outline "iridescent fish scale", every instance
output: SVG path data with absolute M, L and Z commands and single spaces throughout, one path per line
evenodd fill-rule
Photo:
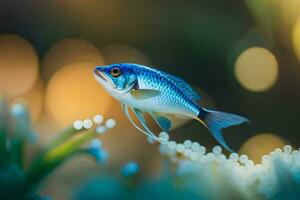
M 170 108 L 170 111 L 178 113 L 185 113 L 196 117 L 199 113 L 199 108 L 189 96 L 182 91 L 180 87 L 165 74 L 160 72 L 153 69 L 145 68 L 147 69 L 141 68 L 135 68 L 135 72 L 137 73 L 138 77 L 138 87 L 144 89 L 155 89 L 161 91 L 161 95 L 154 99 L 158 104 L 162 104 Z

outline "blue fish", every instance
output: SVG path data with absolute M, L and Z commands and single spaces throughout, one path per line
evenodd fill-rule
M 187 117 L 198 120 L 206 127 L 222 146 L 231 151 L 232 151 L 225 142 L 221 132 L 222 129 L 231 126 L 240 124 L 250 121 L 246 118 L 233 114 L 207 109 L 200 106 L 197 102 L 201 97 L 182 79 L 159 70 L 138 64 L 126 63 L 120 63 L 107 66 L 97 66 L 94 71 L 95 78 L 104 88 L 109 94 L 121 103 L 125 114 L 131 122 L 136 128 L 150 137 L 159 141 L 159 139 L 149 128 L 146 123 L 144 116 L 145 112 L 149 113 L 162 130 L 166 131 L 170 130 L 172 123 L 167 114 L 173 114 Z M 143 127 L 143 129 L 134 123 L 129 113 L 129 108 L 131 108 Z

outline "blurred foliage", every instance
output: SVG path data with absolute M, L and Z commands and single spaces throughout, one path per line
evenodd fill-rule
M 76 154 L 87 154 L 94 157 L 98 163 L 105 163 L 108 153 L 100 149 L 97 142 L 91 143 L 89 147 L 81 147 L 84 143 L 95 137 L 94 133 L 87 130 L 83 137 L 72 137 L 79 132 L 67 127 L 53 141 L 48 144 L 49 135 L 53 136 L 49 117 L 42 123 L 44 115 L 43 108 L 49 109 L 45 100 L 55 73 L 67 65 L 71 68 L 51 90 L 56 92 L 51 97 L 62 104 L 53 108 L 61 118 L 78 118 L 73 111 L 82 115 L 86 105 L 91 111 L 82 118 L 99 112 L 116 117 L 121 124 L 107 140 L 114 160 L 113 167 L 119 168 L 119 164 L 130 157 L 140 158 L 146 166 L 144 170 L 152 169 L 158 156 L 154 156 L 153 147 L 145 146 L 146 142 L 125 121 L 122 113 L 117 108 L 117 103 L 111 100 L 103 90 L 95 92 L 97 85 L 92 78 L 87 78 L 81 69 L 75 74 L 74 66 L 79 65 L 82 69 L 86 69 L 87 63 L 78 64 L 74 62 L 90 62 L 91 68 L 97 63 L 102 65 L 114 62 L 134 62 L 153 66 L 179 76 L 188 81 L 203 96 L 203 92 L 207 94 L 214 108 L 241 114 L 252 120 L 252 125 L 226 129 L 225 137 L 231 147 L 259 160 L 262 154 L 276 146 L 290 143 L 294 146 L 300 146 L 299 134 L 300 100 L 299 86 L 300 82 L 300 30 L 300 0 L 229 0 L 219 1 L 205 0 L 175 1 L 133 0 L 129 1 L 115 0 L 54 0 L 50 1 L 28 0 L 0 1 L 1 42 L 0 49 L 0 71 L 3 82 L 9 83 L 5 91 L 13 92 L 12 88 L 18 91 L 23 88 L 21 96 L 26 98 L 25 91 L 31 98 L 27 109 L 36 111 L 35 127 L 40 125 L 39 135 L 33 133 L 25 107 L 9 107 L 1 98 L 0 127 L 0 197 L 11 199 L 23 198 L 34 199 L 43 198 L 36 193 L 42 180 L 65 161 Z M 74 199 L 149 199 L 154 198 L 205 199 L 205 192 L 217 192 L 212 183 L 212 190 L 204 190 L 192 176 L 178 178 L 174 172 L 174 162 L 157 180 L 147 179 L 143 173 L 125 178 L 105 172 L 98 172 L 91 180 L 81 184 L 74 193 Z M 236 62 L 243 53 L 253 47 L 264 48 L 275 61 L 278 74 L 273 85 L 265 91 L 257 92 L 249 90 L 240 83 L 235 72 Z M 282 182 L 281 191 L 273 198 L 282 199 L 292 199 L 298 196 L 299 171 L 290 175 L 290 169 L 279 161 L 276 167 L 278 174 L 273 176 Z M 188 139 L 199 141 L 209 148 L 217 142 L 196 122 L 177 126 L 171 136 L 177 141 Z M 255 57 L 246 58 L 251 73 L 242 72 L 254 82 L 260 81 L 264 78 L 261 74 L 272 74 L 265 69 L 264 73 L 254 69 L 260 68 L 254 61 L 264 65 L 263 59 Z M 26 147 L 37 140 L 37 135 L 47 142 L 28 165 L 24 160 Z M 69 192 L 58 184 L 64 177 L 53 179 L 52 194 Z M 36 96 L 25 89 L 35 81 L 44 83 L 45 87 L 36 91 Z M 12 38 L 18 38 L 29 44 L 27 49 L 20 43 L 11 42 L 5 43 L 7 33 L 16 34 Z M 86 162 L 77 166 L 83 177 Z M 259 137 L 262 133 L 271 133 L 274 137 L 268 138 Z M 263 139 L 248 143 L 253 135 Z M 74 178 L 70 181 L 66 181 L 73 191 Z M 39 69 L 40 74 L 36 77 L 32 77 Z M 91 90 L 91 84 L 85 82 L 94 83 L 95 89 Z M 227 187 L 227 182 L 219 181 Z M 240 196 L 230 196 L 236 198 L 244 198 Z M 133 167 L 133 172 L 138 169 Z M 30 150 L 29 154 L 35 154 Z
M 25 166 L 24 161 L 27 155 L 26 150 L 27 145 L 36 141 L 36 135 L 32 130 L 30 118 L 26 109 L 22 104 L 14 104 L 11 108 L 6 105 L 6 101 L 2 98 L 0 100 L 0 144 L 0 199 L 43 199 L 36 192 L 39 188 L 40 183 L 53 171 L 64 162 L 75 155 L 84 153 L 84 154 L 92 156 L 99 160 L 97 152 L 94 147 L 92 151 L 81 146 L 85 143 L 95 137 L 96 132 L 92 130 L 88 130 L 83 134 L 78 135 L 80 131 L 76 130 L 72 127 L 65 129 L 51 142 L 37 153 L 33 161 L 27 166 Z M 77 134 L 78 136 L 72 139 Z

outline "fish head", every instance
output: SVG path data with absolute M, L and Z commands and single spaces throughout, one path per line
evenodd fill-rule
M 132 89 L 137 82 L 137 76 L 134 71 L 129 65 L 123 64 L 111 64 L 113 65 L 103 66 L 99 66 L 95 67 L 94 72 L 95 77 L 98 82 L 108 91 L 111 93 L 113 92 L 117 93 L 121 93 L 128 92 Z

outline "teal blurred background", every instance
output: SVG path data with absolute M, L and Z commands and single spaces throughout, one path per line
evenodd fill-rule
M 29 105 L 34 126 L 39 133 L 39 145 L 43 146 L 60 129 L 78 119 L 90 118 L 99 113 L 108 118 L 115 118 L 118 126 L 108 134 L 101 138 L 110 153 L 109 169 L 114 169 L 127 160 L 136 160 L 140 162 L 145 173 L 155 173 L 160 161 L 156 146 L 148 144 L 145 137 L 132 127 L 123 115 L 117 102 L 110 98 L 93 79 L 91 70 L 94 66 L 122 62 L 133 62 L 152 66 L 181 77 L 193 86 L 203 97 L 202 104 L 220 110 L 236 113 L 249 118 L 253 124 L 231 128 L 225 131 L 225 140 L 235 150 L 247 154 L 256 161 L 260 160 L 261 155 L 285 144 L 291 144 L 297 148 L 300 143 L 299 125 L 300 113 L 300 0 L 235 0 L 213 1 L 209 0 L 173 1 L 133 0 L 129 1 L 115 0 L 84 0 L 23 1 L 12 0 L 0 2 L 0 90 L 11 102 L 22 101 Z M 45 193 L 54 193 L 60 198 L 65 194 L 62 185 L 68 188 L 77 180 L 76 175 L 84 175 L 84 169 L 95 169 L 94 164 L 77 160 L 61 169 L 46 185 Z M 176 120 L 177 125 L 171 133 L 171 138 L 180 141 L 192 139 L 209 148 L 217 143 L 214 139 L 199 123 Z

